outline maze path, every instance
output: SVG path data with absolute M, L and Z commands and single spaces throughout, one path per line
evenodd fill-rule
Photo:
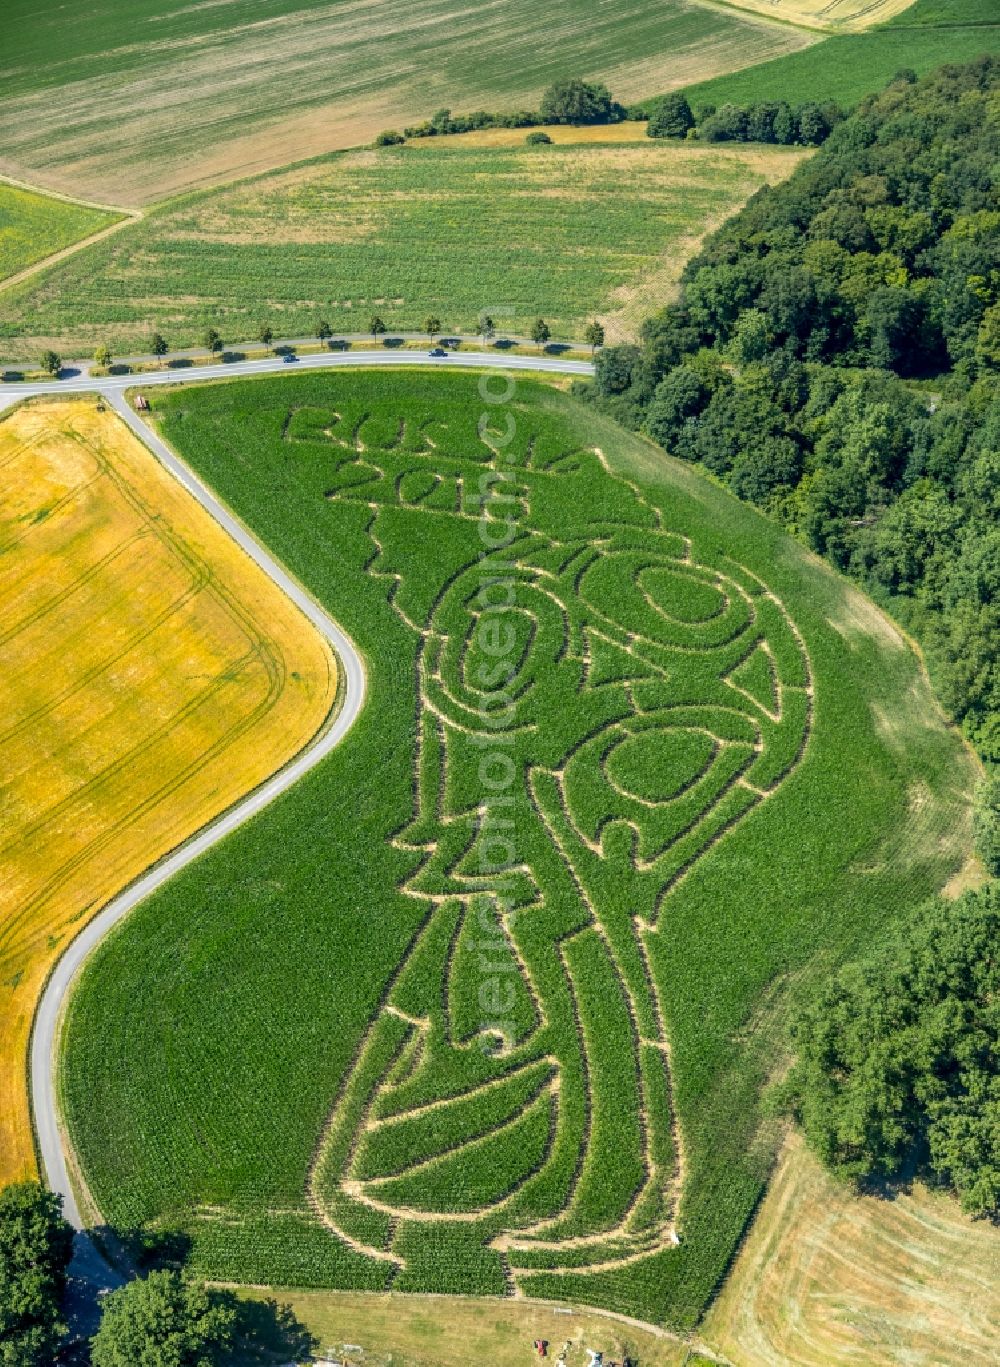
M 603 1271 L 676 1244 L 683 1235 L 684 1142 L 673 1096 L 668 984 L 654 978 L 649 944 L 670 920 L 670 893 L 751 811 L 772 796 L 803 758 L 812 725 L 812 675 L 802 637 L 780 601 L 757 576 L 733 561 L 704 562 L 636 485 L 611 471 L 599 450 L 565 449 L 540 417 L 522 418 L 513 440 L 391 414 L 309 410 L 290 415 L 285 438 L 325 444 L 329 463 L 328 499 L 366 506 L 373 551 L 367 567 L 417 641 L 413 813 L 393 842 L 414 861 L 399 891 L 421 904 L 423 919 L 358 1052 L 318 1147 L 307 1183 L 311 1208 L 350 1246 L 404 1270 L 412 1231 L 465 1229 L 500 1258 L 510 1291 L 532 1269 Z

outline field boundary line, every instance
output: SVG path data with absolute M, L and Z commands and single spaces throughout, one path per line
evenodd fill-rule
M 104 212 L 111 212 L 135 219 L 144 217 L 144 212 L 137 208 L 133 208 L 91 200 L 50 189 L 0 172 L 0 183 L 7 184 L 15 188 L 24 190 L 40 196 Z
M 0 280 L 0 292 L 3 292 L 31 278 L 45 269 L 73 255 L 142 220 L 144 216 L 140 211 L 122 211 L 116 210 L 113 212 L 124 212 L 125 216 L 82 239 L 47 256 L 10 276 Z
M 789 28 L 806 35 L 815 35 L 812 45 L 822 41 L 826 37 L 841 31 L 820 22 L 818 18 L 816 24 L 809 24 L 791 19 L 779 14 L 772 14 L 738 3 L 734 0 L 695 0 L 695 5 L 699 8 L 724 12 L 731 15 L 738 15 L 748 20 L 758 19 L 763 26 Z M 749 69 L 745 66 L 734 68 L 734 72 Z M 867 29 L 857 30 L 864 33 L 877 25 L 872 25 Z M 761 63 L 749 63 L 750 67 Z M 910 0 L 911 5 L 916 0 Z
M 77 1257 L 94 1269 L 93 1242 L 84 1228 L 69 1167 L 76 1167 L 76 1154 L 66 1155 L 59 1101 L 61 1089 L 58 1067 L 64 1014 L 81 968 L 108 933 L 173 875 L 245 823 L 323 759 L 336 747 L 358 717 L 365 701 L 367 681 L 363 660 L 349 636 L 208 488 L 186 466 L 156 432 L 132 412 L 122 391 L 104 395 L 132 433 L 292 602 L 332 648 L 340 677 L 333 705 L 313 737 L 273 773 L 121 889 L 78 933 L 52 968 L 41 993 L 32 1027 L 29 1057 L 33 1129 L 39 1166 L 52 1189 L 63 1196 L 65 1216 L 77 1230 Z

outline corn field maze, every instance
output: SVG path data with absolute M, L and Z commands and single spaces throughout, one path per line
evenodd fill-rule
M 487 429 L 475 465 L 440 424 L 381 418 L 346 409 L 296 411 L 286 436 L 330 443 L 330 499 L 361 502 L 371 510 L 375 554 L 367 573 L 392 578 L 392 607 L 418 637 L 414 817 L 394 840 L 417 861 L 402 890 L 421 905 L 423 921 L 362 1044 L 329 1120 L 309 1175 L 309 1200 L 320 1219 L 352 1248 L 403 1269 L 411 1246 L 432 1224 L 443 1247 L 451 1230 L 471 1232 L 501 1253 L 507 1285 L 517 1289 L 519 1269 L 605 1269 L 679 1243 L 683 1230 L 684 1139 L 671 1096 L 670 1044 L 662 1006 L 670 984 L 655 981 L 647 951 L 649 936 L 670 934 L 670 892 L 702 856 L 783 783 L 809 742 L 812 688 L 808 657 L 795 624 L 763 582 L 740 565 L 703 565 L 636 487 L 609 473 L 598 449 L 565 449 L 542 430 L 505 449 Z M 450 569 L 443 583 L 415 592 L 397 570 L 399 512 L 420 513 L 427 543 L 439 550 L 485 517 L 509 544 Z M 554 511 L 576 503 L 560 485 L 576 485 L 582 504 L 600 504 L 604 526 L 582 539 Z M 483 1018 L 483 977 L 503 984 L 485 997 L 503 1023 Z
M 116 1228 L 182 1232 L 198 1274 L 221 1282 L 543 1298 L 612 1309 L 644 1321 L 690 1329 L 719 1283 L 766 1184 L 777 1140 L 761 1099 L 784 1060 L 786 1015 L 838 961 L 951 876 L 964 859 L 968 815 L 961 743 L 939 718 L 917 659 L 877 611 L 758 514 L 569 396 L 523 376 L 509 405 L 485 405 L 475 375 L 381 370 L 196 386 L 152 399 L 164 436 L 344 626 L 367 663 L 367 704 L 342 745 L 304 781 L 143 905 L 91 958 L 74 995 L 63 1054 L 67 1123 L 101 1217 Z

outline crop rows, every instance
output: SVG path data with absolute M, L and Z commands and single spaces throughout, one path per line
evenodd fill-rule
M 297 170 L 182 199 L 13 291 L 0 328 L 4 353 L 19 360 L 29 339 L 54 341 L 63 354 L 89 354 L 99 342 L 125 353 L 141 349 L 155 327 L 175 346 L 197 344 L 209 324 L 230 341 L 249 339 L 267 322 L 279 336 L 310 336 L 321 318 L 337 332 L 364 332 L 374 312 L 392 329 L 420 329 L 427 315 L 437 315 L 446 329 L 474 330 L 481 310 L 505 306 L 496 326 L 522 336 L 541 313 L 559 338 L 577 337 L 594 313 L 619 310 L 632 295 L 637 317 L 678 277 L 694 224 L 718 220 L 765 182 L 781 179 L 797 164 L 798 153 L 752 149 L 677 148 L 645 139 L 636 145 L 560 147 L 483 149 L 448 145 L 446 138 L 425 146 L 346 154 Z M 630 196 L 616 194 L 623 176 L 629 179 Z
M 510 441 L 502 416 L 484 421 L 475 376 L 321 375 L 191 390 L 161 400 L 165 434 L 344 623 L 367 657 L 367 708 L 338 752 L 282 801 L 139 912 L 94 958 L 74 999 L 66 1062 L 67 1114 L 92 1191 L 111 1223 L 178 1222 L 192 1237 L 199 1266 L 215 1275 L 288 1281 L 303 1248 L 318 1250 L 310 1282 L 407 1290 L 539 1294 L 607 1306 L 645 1319 L 690 1325 L 721 1275 L 766 1177 L 767 1145 L 755 1139 L 787 974 L 806 985 L 892 906 L 908 906 L 949 863 L 938 841 L 888 865 L 878 856 L 917 776 L 942 820 L 959 821 L 945 778 L 958 752 L 948 732 L 925 726 L 904 758 L 877 729 L 871 696 L 921 685 L 913 657 L 874 638 L 841 636 L 842 589 L 751 513 L 553 391 L 519 380 Z M 127 992 L 144 1004 L 129 1016 L 128 1070 L 117 1064 L 116 1012 Z M 481 760 L 503 753 L 501 786 L 485 783 Z M 482 535 L 503 530 L 510 515 L 511 543 L 487 551 Z M 492 621 L 506 639 L 499 676 Z M 170 969 L 180 946 L 194 973 Z
M 454 21 L 454 10 L 443 0 L 383 0 L 377 16 L 317 0 L 288 0 L 275 15 L 262 0 L 232 0 L 225 5 L 178 6 L 174 0 L 146 0 L 138 20 L 128 0 L 107 0 L 77 16 L 49 0 L 5 0 L 5 78 L 1 98 L 6 164 L 41 168 L 60 183 L 76 183 L 86 193 L 147 202 L 245 170 L 294 163 L 334 148 L 367 143 L 387 125 L 413 123 L 447 100 L 457 109 L 534 107 L 551 81 L 579 75 L 611 78 L 618 98 L 630 100 L 803 46 L 811 36 L 766 18 L 674 0 L 634 0 L 625 25 L 614 7 L 600 5 L 572 13 L 540 10 L 531 0 L 503 0 L 477 12 L 474 33 Z M 38 117 L 43 99 L 59 118 Z
M 477 1222 L 516 1285 L 522 1254 L 528 1267 L 605 1267 L 679 1242 L 682 1141 L 670 1082 L 669 1041 L 646 949 L 668 891 L 802 759 L 811 721 L 809 664 L 801 639 L 776 598 L 747 570 L 739 581 L 694 559 L 691 547 L 633 485 L 610 476 L 597 451 L 570 445 L 545 421 L 535 422 L 501 450 L 465 429 L 343 406 L 292 414 L 285 440 L 328 443 L 327 500 L 363 505 L 369 511 L 370 575 L 390 581 L 392 606 L 417 638 L 417 745 L 413 782 L 415 814 L 395 843 L 419 858 L 400 890 L 427 907 L 420 932 L 371 1031 L 317 1153 L 311 1190 L 334 1227 L 356 1240 L 363 1206 L 390 1217 L 370 1251 L 405 1268 L 400 1232 L 431 1215 L 446 1228 Z M 495 818 L 477 759 L 499 735 L 494 714 L 500 706 L 512 784 L 503 801 L 510 846 L 502 870 L 483 876 L 475 864 Z M 406 512 L 421 514 L 439 570 L 422 602 L 406 594 L 400 570 Z M 468 1008 L 486 971 L 515 982 L 501 1025 L 475 1022 Z M 513 519 L 510 547 L 469 557 L 469 531 L 502 517 Z M 576 502 L 560 496 L 565 483 L 602 512 L 586 539 L 565 523 Z M 507 636 L 502 689 L 481 682 L 496 677 L 491 627 Z M 486 955 L 456 953 L 468 923 L 479 926 Z M 409 1025 L 413 1058 L 398 1070 L 401 1021 Z M 499 500 L 483 469 L 504 480 Z M 484 585 L 504 587 L 502 608 Z

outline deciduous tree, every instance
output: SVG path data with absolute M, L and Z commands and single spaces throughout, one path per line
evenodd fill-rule
M 147 1278 L 135 1280 L 110 1294 L 105 1300 L 100 1327 L 90 1349 L 93 1367 L 215 1367 L 223 1362 L 232 1344 L 236 1314 L 231 1304 L 173 1270 L 153 1271 Z
M 977 850 L 989 873 L 995 877 L 1000 877 L 1000 773 L 994 773 L 983 780 L 977 792 L 974 807 L 974 831 Z
M 0 1364 L 4 1367 L 52 1367 L 64 1330 L 60 1310 L 73 1243 L 73 1230 L 62 1217 L 62 1198 L 34 1183 L 11 1185 L 0 1191 Z
M 654 138 L 685 138 L 689 130 L 694 127 L 695 120 L 687 99 L 681 92 L 674 92 L 657 101 L 650 114 L 646 131 L 648 136 Z
M 597 347 L 603 347 L 605 339 L 605 330 L 603 326 L 595 320 L 587 325 L 584 336 L 585 340 L 591 347 L 593 355 Z
M 810 1145 L 835 1172 L 860 1182 L 896 1178 L 910 1165 L 955 1188 L 965 1209 L 980 1217 L 1000 1213 L 1000 1100 L 995 1061 L 1000 1050 L 1000 1018 L 995 1007 L 1000 993 L 1000 884 L 994 883 L 951 902 L 935 898 L 860 962 L 841 970 L 800 1015 L 793 1034 L 799 1057 L 782 1092 L 803 1125 Z
M 590 83 L 576 79 L 556 82 L 545 91 L 540 105 L 540 115 L 542 123 L 571 124 L 594 124 L 618 121 L 625 115 L 624 107 L 617 103 L 603 83 Z

